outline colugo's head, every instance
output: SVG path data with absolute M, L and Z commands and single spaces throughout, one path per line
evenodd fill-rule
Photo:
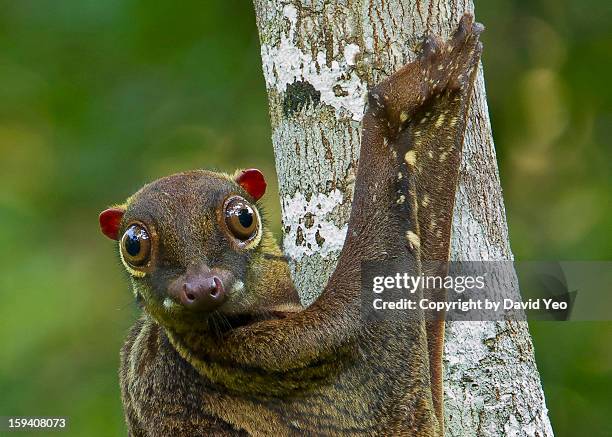
M 206 171 L 194 171 L 177 174 L 157 180 L 145 186 L 122 205 L 104 210 L 99 216 L 101 231 L 111 239 L 118 241 L 120 258 L 130 276 L 134 293 L 144 304 L 145 309 L 163 325 L 176 329 L 207 328 L 212 315 L 216 316 L 215 324 L 225 323 L 225 328 L 235 327 L 268 317 L 278 317 L 298 309 L 299 303 L 295 292 L 287 293 L 288 287 L 281 282 L 289 277 L 286 264 L 273 237 L 266 227 L 257 202 L 264 194 L 266 187 L 265 179 L 258 169 L 238 171 L 234 176 Z

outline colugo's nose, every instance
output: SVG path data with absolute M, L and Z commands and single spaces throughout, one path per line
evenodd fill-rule
M 181 288 L 178 292 L 178 299 L 183 306 L 195 310 L 209 312 L 213 311 L 225 301 L 226 295 L 222 280 L 216 275 L 199 274 L 188 277 L 182 284 Z

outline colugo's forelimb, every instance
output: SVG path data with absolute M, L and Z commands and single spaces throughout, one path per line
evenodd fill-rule
M 370 94 L 370 104 L 376 117 L 388 121 L 387 130 L 391 147 L 395 147 L 402 161 L 397 183 L 404 188 L 399 191 L 398 204 L 404 205 L 412 227 L 406 230 L 406 239 L 410 248 L 418 251 L 423 274 L 445 276 L 450 247 L 452 217 L 466 123 L 473 85 L 482 49 L 479 37 L 484 27 L 465 14 L 451 39 L 445 43 L 435 36 L 428 36 L 423 45 L 423 54 L 414 62 L 407 65 L 372 90 Z M 439 420 L 443 420 L 442 356 L 443 352 L 444 321 L 427 320 L 427 329 L 433 399 Z M 433 298 L 444 299 L 444 290 L 423 290 Z
M 360 289 L 354 278 L 358 277 L 361 261 L 387 258 L 407 249 L 418 259 L 447 261 L 450 242 L 450 227 L 469 100 L 482 46 L 477 38 L 484 28 L 469 15 L 464 15 L 454 36 L 446 43 L 435 37 L 428 37 L 418 58 L 372 89 L 364 121 L 361 150 L 352 211 L 345 243 L 337 268 L 319 300 L 307 310 L 286 321 L 286 325 L 298 339 L 304 334 L 304 341 L 315 338 L 317 342 L 305 350 L 299 348 L 300 340 L 293 344 L 270 342 L 256 352 L 270 358 L 271 368 L 290 365 L 281 358 L 296 362 L 307 361 L 323 353 L 330 353 L 359 329 L 354 313 L 358 310 Z M 255 358 L 255 351 L 242 350 L 240 338 L 235 338 L 237 350 L 241 355 L 234 357 L 247 364 Z M 276 330 L 271 324 L 266 329 Z
M 478 37 L 484 28 L 469 15 L 464 15 L 450 41 L 444 42 L 438 37 L 428 36 L 423 44 L 423 52 L 415 61 L 405 66 L 371 91 L 369 101 L 374 116 L 387 122 L 387 135 L 390 140 L 390 147 L 396 150 L 400 161 L 399 184 L 406 175 L 411 182 L 406 194 L 412 199 L 407 204 L 412 216 L 419 218 L 414 230 L 419 236 L 422 259 L 439 261 L 447 259 L 450 239 L 450 226 L 469 103 L 477 67 L 482 49 Z

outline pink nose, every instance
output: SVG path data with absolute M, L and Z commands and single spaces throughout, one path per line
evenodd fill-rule
M 181 304 L 187 308 L 200 311 L 211 312 L 217 308 L 225 301 L 226 295 L 222 282 L 219 277 L 199 274 L 190 277 L 183 282 L 182 287 L 177 296 Z

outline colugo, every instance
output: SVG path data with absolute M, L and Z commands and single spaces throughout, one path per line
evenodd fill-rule
M 399 311 L 393 320 L 366 322 L 360 315 L 360 280 L 363 261 L 402 262 L 414 276 L 431 273 L 422 271 L 423 260 L 448 261 L 451 222 L 468 107 L 482 47 L 478 39 L 483 27 L 466 14 L 448 42 L 434 36 L 427 37 L 417 59 L 369 90 L 352 208 L 346 239 L 335 270 L 316 302 L 303 309 L 282 253 L 269 230 L 258 202 L 267 188 L 262 173 L 252 168 L 232 175 L 196 170 L 165 177 L 144 186 L 123 204 L 103 211 L 99 216 L 102 233 L 117 242 L 120 258 L 129 276 L 134 295 L 142 305 L 142 317 L 133 325 L 121 352 L 120 383 L 125 414 L 130 436 L 343 435 L 442 436 L 443 432 L 441 364 L 444 323 L 405 319 Z

